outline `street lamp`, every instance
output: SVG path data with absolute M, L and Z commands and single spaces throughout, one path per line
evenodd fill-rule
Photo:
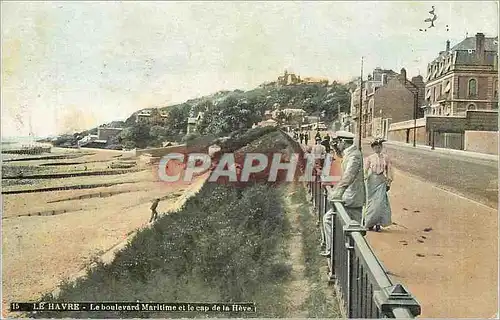
M 414 98 L 414 123 L 413 140 L 413 147 L 416 147 L 416 120 L 417 116 L 418 100 L 418 87 L 415 95 Z
M 363 85 L 363 56 L 361 59 L 361 67 L 360 86 L 360 97 L 359 101 L 358 120 L 358 146 L 360 151 L 362 150 L 361 139 L 361 127 L 362 123 L 361 120 L 362 110 L 361 112 L 362 107 L 362 103 Z

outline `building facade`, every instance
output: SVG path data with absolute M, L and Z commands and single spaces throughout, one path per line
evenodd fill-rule
M 425 88 L 422 76 L 413 77 L 411 81 L 407 79 L 406 71 L 403 67 L 400 74 L 398 74 L 392 70 L 384 70 L 377 67 L 363 84 L 362 98 L 360 99 L 360 93 L 359 86 L 351 93 L 351 114 L 356 135 L 359 118 L 358 116 L 360 101 L 361 100 L 361 133 L 363 138 L 375 136 L 387 138 L 390 124 L 394 122 L 406 121 L 423 116 L 423 112 L 419 107 L 425 98 L 423 96 Z
M 165 123 L 168 118 L 168 113 L 164 112 L 160 112 L 158 109 L 154 108 L 152 109 L 148 109 L 140 111 L 136 116 L 136 123 L 151 124 L 155 124 L 160 125 Z
M 425 101 L 423 105 L 426 115 L 451 116 L 465 116 L 466 110 L 498 110 L 498 37 L 487 37 L 482 33 L 478 33 L 473 37 L 468 37 L 450 49 L 450 42 L 447 41 L 445 51 L 441 51 L 436 59 L 428 64 L 425 91 Z
M 187 134 L 196 132 L 199 124 L 202 120 L 204 115 L 204 112 L 198 112 L 198 115 L 195 117 L 188 117 L 187 126 Z
M 119 135 L 123 130 L 123 128 L 116 128 L 108 127 L 100 126 L 102 127 L 98 127 L 98 133 L 97 135 L 99 140 L 105 140 L 109 142 L 115 137 Z
M 329 84 L 329 80 L 325 78 L 310 77 L 306 77 L 302 79 L 301 79 L 300 75 L 297 75 L 293 73 L 289 73 L 286 69 L 283 75 L 278 77 L 277 82 L 276 80 L 276 85 L 281 86 L 295 85 L 302 84 L 317 84 L 321 85 L 326 86 Z

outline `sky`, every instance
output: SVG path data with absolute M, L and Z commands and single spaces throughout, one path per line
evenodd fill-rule
M 144 108 L 170 105 L 222 90 L 251 89 L 266 81 L 273 81 L 287 69 L 304 77 L 325 77 L 332 81 L 348 81 L 360 75 L 360 62 L 363 55 L 365 76 L 376 67 L 398 70 L 405 67 L 409 78 L 419 74 L 425 76 L 427 63 L 433 60 L 445 47 L 446 40 L 450 40 L 452 46 L 466 37 L 482 32 L 487 36 L 498 36 L 498 4 L 492 1 L 418 2 L 318 2 L 281 1 L 245 2 L 169 2 L 107 2 L 23 2 L 5 1 L 1 3 L 2 61 L 1 105 L 2 136 L 28 136 L 31 127 L 36 137 L 88 129 L 113 120 L 124 120 L 133 112 Z M 430 17 L 431 6 L 435 6 L 435 27 L 422 32 L 429 24 L 423 21 Z

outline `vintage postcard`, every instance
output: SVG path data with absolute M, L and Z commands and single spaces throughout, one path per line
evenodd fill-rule
M 498 45 L 499 1 L 58 1 L 1 1 L 1 106 L 2 318 L 498 318 L 498 150 Z

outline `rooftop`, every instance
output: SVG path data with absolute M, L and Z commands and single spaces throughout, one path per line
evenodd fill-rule
M 451 51 L 460 51 L 475 50 L 476 48 L 476 38 L 475 36 L 473 37 L 468 37 L 463 40 L 459 43 L 453 47 L 452 46 Z M 498 50 L 498 36 L 496 37 L 485 37 L 485 51 L 493 51 L 497 52 Z

